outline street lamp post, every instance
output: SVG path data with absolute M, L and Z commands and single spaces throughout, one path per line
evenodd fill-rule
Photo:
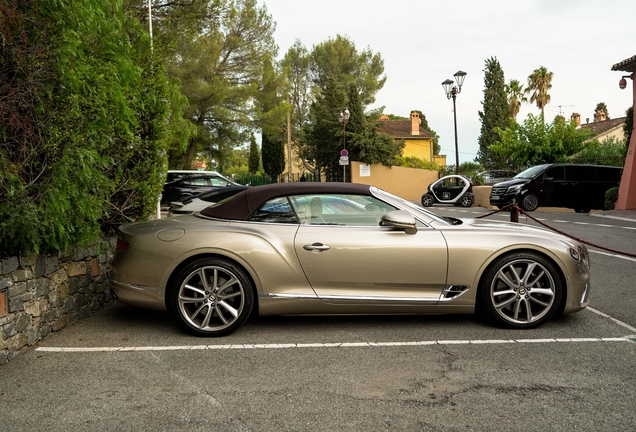
M 348 109 L 346 109 L 338 114 L 338 119 L 343 128 L 343 150 L 341 153 L 341 157 L 347 157 L 346 146 L 346 135 L 345 131 L 346 125 L 350 116 L 350 113 Z M 346 164 L 343 164 L 343 182 L 346 182 Z
M 459 175 L 459 163 L 458 140 L 457 127 L 456 104 L 456 97 L 461 91 L 461 90 L 466 74 L 467 73 L 460 70 L 453 75 L 458 86 L 453 85 L 456 83 L 454 81 L 449 79 L 445 80 L 442 85 L 449 100 L 452 96 L 453 102 L 454 123 L 455 141 L 456 165 L 455 173 Z

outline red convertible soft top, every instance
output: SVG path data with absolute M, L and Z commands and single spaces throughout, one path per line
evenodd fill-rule
M 362 184 L 342 183 L 299 182 L 297 183 L 285 183 L 251 187 L 238 193 L 231 199 L 219 205 L 209 207 L 201 211 L 201 214 L 206 216 L 223 219 L 240 220 L 246 220 L 248 216 L 265 202 L 273 198 L 290 195 L 319 194 L 346 194 L 371 195 L 370 186 Z

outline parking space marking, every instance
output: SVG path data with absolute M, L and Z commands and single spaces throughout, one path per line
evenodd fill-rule
M 591 253 L 595 253 L 601 255 L 610 256 L 608 257 L 618 258 L 630 261 L 636 262 L 636 258 L 622 255 L 605 252 L 593 249 L 589 249 L 590 254 Z
M 636 332 L 636 328 L 629 325 L 598 310 L 592 308 L 588 306 L 587 310 L 605 318 L 606 318 L 623 327 L 630 330 L 631 331 Z
M 39 352 L 62 353 L 118 352 L 163 351 L 183 351 L 212 349 L 217 350 L 273 349 L 322 348 L 365 347 L 425 346 L 440 345 L 469 345 L 547 343 L 581 343 L 604 342 L 630 342 L 628 337 L 616 337 L 614 338 L 561 338 L 493 340 L 449 340 L 405 342 L 362 342 L 340 343 L 311 343 L 265 344 L 241 344 L 219 345 L 171 346 L 112 347 L 40 347 L 35 350 Z

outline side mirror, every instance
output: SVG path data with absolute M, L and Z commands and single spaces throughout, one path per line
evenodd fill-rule
M 381 226 L 388 226 L 396 228 L 402 230 L 407 234 L 411 235 L 416 234 L 418 230 L 416 226 L 416 221 L 414 217 L 409 213 L 405 211 L 401 210 L 397 210 L 389 212 L 382 216 L 381 221 Z
M 545 183 L 550 183 L 554 181 L 554 178 L 552 177 L 545 177 L 544 180 Z

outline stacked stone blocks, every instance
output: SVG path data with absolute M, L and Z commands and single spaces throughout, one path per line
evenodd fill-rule
M 87 247 L 46 255 L 14 256 L 0 259 L 0 365 L 19 353 L 21 349 L 34 344 L 49 334 L 81 319 L 91 316 L 92 312 L 112 299 L 111 294 L 107 286 L 107 270 L 114 248 L 115 239 L 108 239 Z

